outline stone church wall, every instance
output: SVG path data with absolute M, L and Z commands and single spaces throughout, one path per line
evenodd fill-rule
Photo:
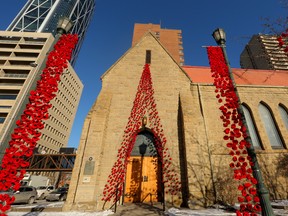
M 229 167 L 231 157 L 223 139 L 223 127 L 220 117 L 219 105 L 215 97 L 215 88 L 212 84 L 194 83 L 151 34 L 147 34 L 141 41 L 129 50 L 113 65 L 102 75 L 102 89 L 84 122 L 82 133 L 67 200 L 62 210 L 99 210 L 103 208 L 102 193 L 113 165 L 117 158 L 117 153 L 123 139 L 124 131 L 130 115 L 145 61 L 146 50 L 151 50 L 151 64 L 150 68 L 154 90 L 154 95 L 159 115 L 167 141 L 167 145 L 174 166 L 181 178 L 184 189 L 176 196 L 165 196 L 166 202 L 179 206 L 183 203 L 182 196 L 187 196 L 189 200 L 189 206 L 193 208 L 206 206 L 215 201 L 215 188 L 217 197 L 225 196 L 229 198 L 228 202 L 235 202 L 235 184 L 232 180 L 232 173 Z M 252 86 L 239 86 L 238 89 L 242 102 L 248 105 L 251 110 L 263 145 L 263 149 L 257 149 L 260 164 L 264 172 L 265 182 L 272 190 L 273 198 L 286 198 L 287 185 L 285 179 L 278 174 L 276 167 L 282 154 L 287 154 L 287 149 L 272 149 L 259 114 L 258 106 L 261 101 L 267 104 L 271 109 L 284 140 L 288 140 L 288 133 L 279 113 L 278 106 L 280 102 L 288 108 L 287 89 L 282 87 Z M 104 208 L 109 208 L 113 203 L 107 203 Z

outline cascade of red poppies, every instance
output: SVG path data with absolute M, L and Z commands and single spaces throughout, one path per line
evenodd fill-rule
M 60 81 L 60 77 L 64 69 L 68 67 L 68 60 L 70 60 L 72 52 L 78 40 L 78 36 L 76 35 L 66 34 L 68 35 L 62 35 L 55 45 L 53 50 L 49 53 L 45 68 L 42 72 L 40 80 L 37 81 L 36 89 L 30 92 L 29 100 L 20 119 L 16 121 L 16 127 L 11 135 L 11 138 L 9 142 L 9 146 L 6 150 L 2 162 L 2 168 L 0 171 L 0 190 L 6 191 L 9 189 L 18 190 L 20 186 L 20 182 L 23 178 L 25 173 L 25 168 L 29 167 L 29 162 L 25 161 L 28 157 L 32 156 L 35 147 L 37 142 L 40 138 L 41 134 L 40 130 L 44 128 L 44 123 L 43 121 L 48 119 L 49 115 L 48 111 L 51 106 L 50 101 L 55 97 L 58 90 L 58 82 Z M 8 195 L 0 195 L 0 215 L 6 215 L 5 212 L 10 209 L 11 205 L 15 198 Z
M 250 156 L 248 156 L 246 148 L 252 145 L 245 140 L 247 136 L 245 127 L 237 110 L 239 107 L 239 100 L 234 88 L 233 83 L 229 75 L 229 70 L 224 57 L 223 52 L 221 47 L 208 47 L 207 50 L 212 76 L 214 78 L 214 82 L 216 97 L 221 106 L 219 108 L 222 114 L 220 118 L 223 122 L 224 131 L 224 135 L 223 139 L 227 142 L 226 145 L 230 150 L 229 154 L 231 155 L 232 159 L 230 166 L 234 173 L 234 179 L 239 181 L 239 185 L 238 189 L 241 193 L 238 198 L 240 205 L 240 210 L 237 211 L 237 215 L 251 215 L 256 216 L 256 212 L 262 211 L 259 203 L 260 201 L 256 189 L 257 180 L 253 177 L 251 168 L 253 164 Z
M 277 37 L 278 44 L 280 48 L 284 49 L 284 51 L 287 55 L 288 53 L 288 46 L 286 42 L 285 44 L 285 40 L 288 40 L 285 38 L 288 38 L 288 29 L 286 29 L 281 35 Z
M 112 168 L 111 173 L 108 177 L 108 180 L 103 192 L 103 201 L 114 201 L 119 200 L 124 191 L 123 185 L 125 177 L 128 159 L 133 148 L 138 132 L 140 131 L 142 119 L 145 115 L 148 118 L 149 126 L 155 138 L 155 147 L 157 151 L 156 156 L 157 154 L 162 165 L 163 178 L 162 180 L 165 185 L 165 192 L 174 195 L 178 193 L 181 187 L 178 175 L 172 167 L 172 159 L 166 146 L 167 141 L 163 131 L 155 100 L 149 64 L 145 64 L 141 78 L 138 87 L 136 95 L 128 122 L 124 131 L 123 140 L 118 150 L 117 159 Z

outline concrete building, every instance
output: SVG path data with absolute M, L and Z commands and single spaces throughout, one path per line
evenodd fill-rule
M 67 199 L 63 207 L 63 211 L 78 210 L 85 210 L 90 211 L 109 208 L 114 204 L 113 198 L 123 190 L 123 196 L 119 198 L 125 202 L 160 202 L 175 206 L 186 205 L 192 208 L 205 207 L 217 200 L 232 204 L 236 202 L 239 194 L 237 181 L 233 180 L 233 172 L 229 166 L 232 160 L 224 138 L 224 129 L 218 102 L 209 67 L 182 66 L 176 62 L 172 55 L 157 38 L 153 32 L 148 32 L 139 40 L 102 75 L 102 89 L 86 118 L 83 127 L 76 160 L 73 171 Z M 246 118 L 249 123 L 250 134 L 254 137 L 253 142 L 266 184 L 269 190 L 272 199 L 286 198 L 287 186 L 287 177 L 281 175 L 279 164 L 283 157 L 288 155 L 288 133 L 287 129 L 288 117 L 288 102 L 287 98 L 288 72 L 284 71 L 244 69 L 232 69 L 234 74 Z M 176 175 L 175 180 L 181 182 L 182 187 L 176 194 L 169 190 L 170 185 L 169 178 L 173 179 Z M 165 154 L 152 157 L 150 152 L 159 147 L 160 139 L 165 145 Z M 143 64 L 150 63 L 151 83 L 142 82 L 149 74 L 144 75 Z M 168 165 L 173 168 L 172 174 L 162 183 L 163 176 L 168 174 L 162 170 Z M 153 143 L 151 151 L 142 153 L 140 148 L 143 144 L 149 146 Z M 132 154 L 126 158 L 127 151 L 126 146 Z M 167 160 L 160 160 L 166 155 L 170 155 Z M 117 182 L 118 178 L 126 180 Z M 158 136 L 152 136 L 157 132 Z
M 70 32 L 78 35 L 79 39 L 78 43 L 74 50 L 72 58 L 70 62 L 73 66 L 74 65 L 78 55 L 90 22 L 94 12 L 95 6 L 95 0 L 71 0 L 67 1 L 59 0 L 28 0 L 27 2 L 18 14 L 11 23 L 7 29 L 8 31 L 41 32 L 49 32 L 56 36 L 57 25 L 59 18 L 64 16 L 69 18 L 73 22 L 73 26 Z
M 160 24 L 144 24 L 136 23 L 134 26 L 134 30 L 133 34 L 132 45 L 133 46 L 138 43 L 141 37 L 147 32 L 152 32 L 156 37 L 164 46 L 177 62 L 178 64 L 183 65 L 184 65 L 184 53 L 183 49 L 182 32 L 181 30 L 168 29 L 164 28 L 166 29 L 161 28 Z
M 37 80 L 39 80 L 42 72 L 41 65 L 45 64 L 47 53 L 50 49 L 54 39 L 53 35 L 49 33 L 21 32 L 1 31 L 0 34 L 0 145 L 1 159 L 10 139 L 11 134 L 16 126 L 15 122 L 19 119 L 28 101 L 30 91 L 36 87 Z M 68 68 L 62 75 L 57 96 L 51 102 L 52 106 L 49 110 L 50 118 L 45 121 L 45 127 L 42 131 L 41 139 L 38 141 L 37 146 L 40 153 L 43 152 L 51 154 L 59 152 L 59 148 L 67 146 L 69 137 L 74 119 L 81 96 L 83 85 L 71 65 L 69 64 Z
M 254 35 L 246 46 L 241 54 L 240 58 L 240 62 L 241 68 L 248 69 L 256 69 L 277 70 L 288 70 L 288 58 L 287 53 L 284 52 L 284 48 L 280 48 L 277 40 L 277 36 L 271 35 L 265 35 L 259 34 L 261 35 Z

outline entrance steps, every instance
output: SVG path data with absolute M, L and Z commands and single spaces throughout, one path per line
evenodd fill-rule
M 153 205 L 152 205 L 149 203 L 125 203 L 122 205 L 118 205 L 116 209 L 116 213 L 112 215 L 115 216 L 147 216 L 166 215 L 163 210 L 163 206 L 162 203 L 153 203 Z

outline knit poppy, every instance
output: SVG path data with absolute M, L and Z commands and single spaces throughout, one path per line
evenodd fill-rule
M 256 201 L 256 203 L 260 202 L 260 201 L 259 197 L 255 196 L 253 199 L 255 203 Z
M 238 202 L 241 203 L 245 201 L 246 200 L 242 197 L 238 197 Z
M 254 210 L 257 212 L 261 212 L 261 206 L 259 204 L 255 204 L 257 205 L 254 205 Z

